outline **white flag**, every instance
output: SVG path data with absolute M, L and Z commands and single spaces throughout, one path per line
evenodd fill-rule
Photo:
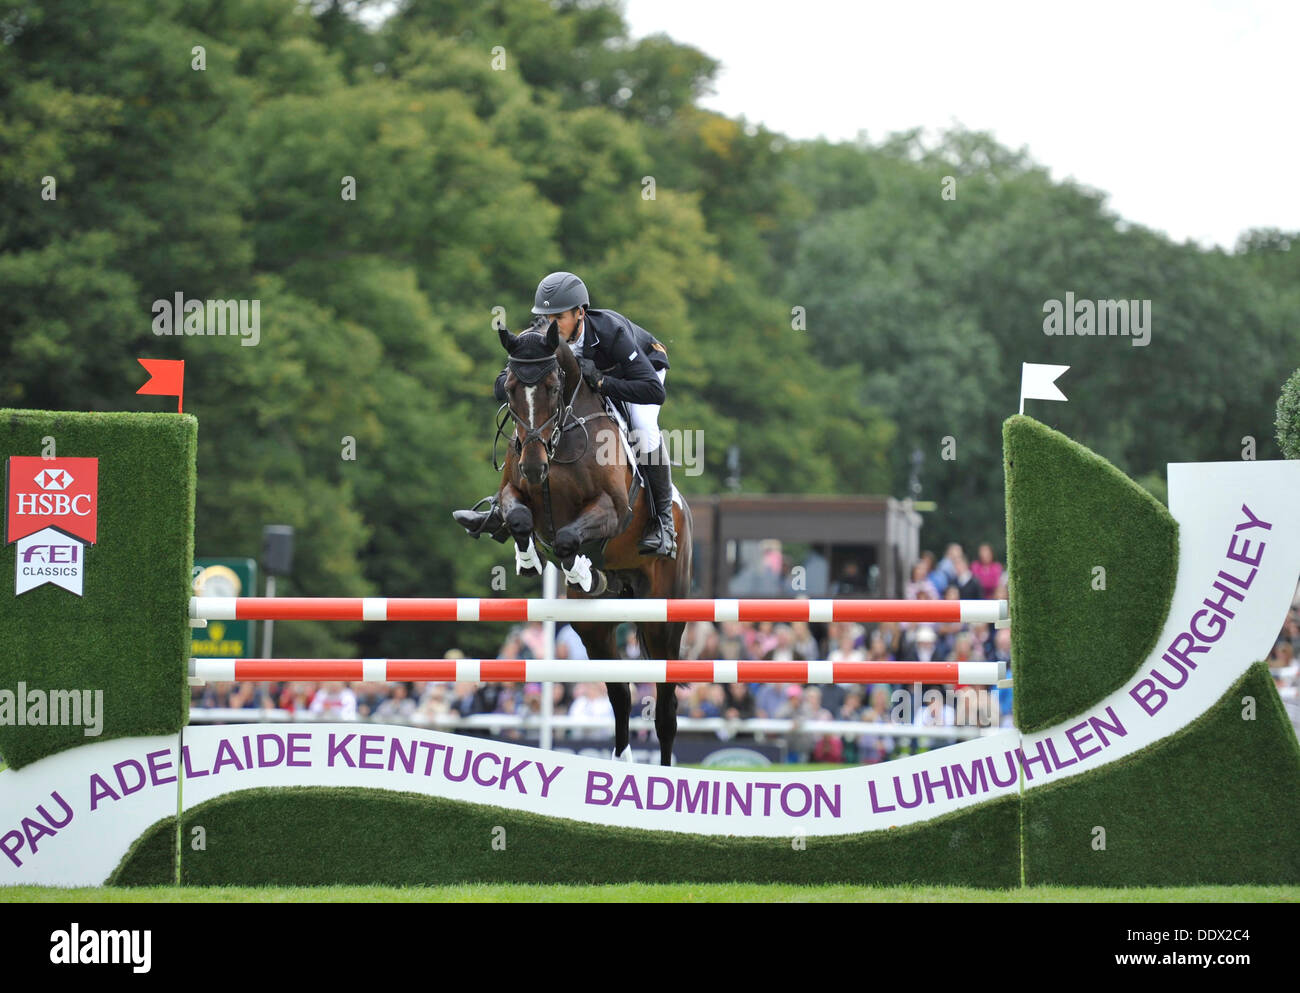
M 1022 363 L 1022 378 L 1020 396 L 1020 413 L 1024 414 L 1024 399 L 1037 399 L 1063 401 L 1069 399 L 1055 386 L 1055 380 L 1071 367 L 1063 365 L 1057 365 Z

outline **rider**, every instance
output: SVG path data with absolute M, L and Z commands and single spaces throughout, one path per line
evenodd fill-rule
M 590 308 L 588 292 L 582 280 L 570 272 L 554 272 L 538 284 L 532 313 L 556 321 L 559 331 L 577 358 L 585 380 L 598 394 L 625 402 L 636 444 L 637 458 L 654 507 L 637 549 L 644 554 L 676 557 L 676 538 L 672 507 L 671 467 L 657 421 L 660 406 L 666 398 L 664 384 L 669 364 L 665 347 L 649 333 L 617 312 Z M 510 535 L 495 498 L 487 498 L 491 504 L 487 511 L 463 510 L 454 512 L 453 517 L 475 538 L 485 532 L 504 542 Z M 499 401 L 506 402 L 503 370 L 493 389 Z

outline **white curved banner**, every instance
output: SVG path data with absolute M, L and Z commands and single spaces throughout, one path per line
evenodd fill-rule
M 176 771 L 183 773 L 185 810 L 223 794 L 256 787 L 345 786 L 412 792 L 599 824 L 715 835 L 792 837 L 857 833 L 922 821 L 998 796 L 1054 782 L 1129 755 L 1183 728 L 1216 702 L 1252 663 L 1266 658 L 1290 604 L 1300 569 L 1300 517 L 1294 506 L 1300 488 L 1300 461 L 1169 465 L 1170 509 L 1181 528 L 1176 593 L 1155 650 L 1128 684 L 1076 717 L 1041 733 L 1001 732 L 888 763 L 827 773 L 731 772 L 638 766 L 419 729 L 365 725 L 247 725 L 186 728 L 182 755 L 174 738 L 128 739 L 87 746 L 0 776 L 0 884 L 98 885 L 145 827 L 176 809 Z

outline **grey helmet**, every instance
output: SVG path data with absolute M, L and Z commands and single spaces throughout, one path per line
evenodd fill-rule
M 590 307 L 589 298 L 586 286 L 577 276 L 569 272 L 560 271 L 551 273 L 542 279 L 537 288 L 532 313 L 536 315 L 546 315 L 562 313 L 579 306 Z

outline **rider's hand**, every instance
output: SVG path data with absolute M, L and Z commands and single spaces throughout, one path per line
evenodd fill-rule
M 579 366 L 583 377 L 591 388 L 599 394 L 603 383 L 603 376 L 597 369 L 594 362 L 590 359 L 585 357 L 579 360 Z

